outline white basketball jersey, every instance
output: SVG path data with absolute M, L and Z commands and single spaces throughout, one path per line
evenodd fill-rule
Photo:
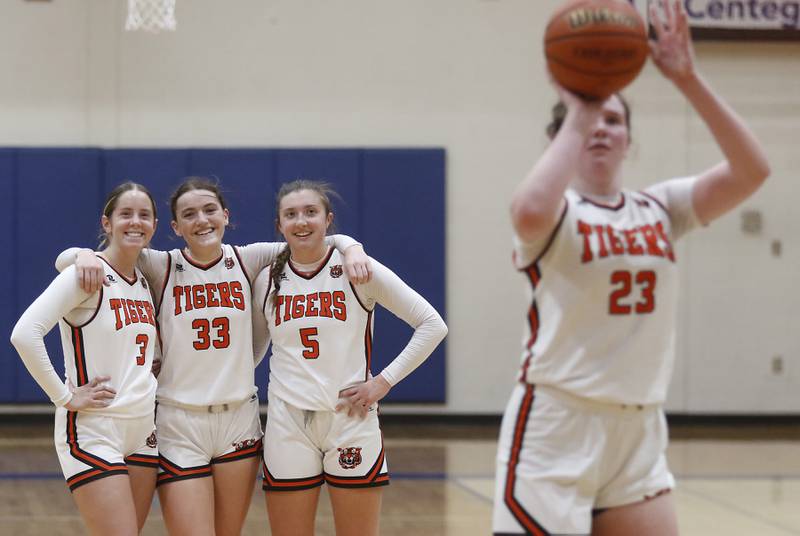
M 566 208 L 549 241 L 535 259 L 526 258 L 524 246 L 517 244 L 515 263 L 526 273 L 533 290 L 523 343 L 521 379 L 529 383 L 552 385 L 579 396 L 605 401 L 632 404 L 663 403 L 673 365 L 678 272 L 672 243 L 673 231 L 668 211 L 655 197 L 639 192 L 623 191 L 620 201 L 614 206 L 594 202 L 571 190 L 565 192 Z
M 373 313 L 362 306 L 342 268 L 343 260 L 339 252 L 331 249 L 322 264 L 314 273 L 300 273 L 290 261 L 285 265 L 278 293 L 273 303 L 271 281 L 267 288 L 267 298 L 264 303 L 264 313 L 267 319 L 272 342 L 269 391 L 299 409 L 331 411 L 335 409 L 339 391 L 367 380 L 370 368 L 373 325 Z
M 109 406 L 104 408 L 88 408 L 80 411 L 120 417 L 142 417 L 152 412 L 154 408 L 156 388 L 156 380 L 151 371 L 155 346 L 158 342 L 155 313 L 147 283 L 142 274 L 136 268 L 134 280 L 130 280 L 116 271 L 103 259 L 107 286 L 102 287 L 98 307 L 93 316 L 82 325 L 72 325 L 62 318 L 59 323 L 64 354 L 66 378 L 76 387 L 87 384 L 97 376 L 108 376 L 112 379 L 106 383 L 118 393 Z
M 158 401 L 201 406 L 236 402 L 248 398 L 255 392 L 253 351 L 252 346 L 251 293 L 250 282 L 234 247 L 223 244 L 221 258 L 208 265 L 200 265 L 190 260 L 180 249 L 170 250 L 168 273 L 159 306 L 158 318 L 161 335 L 163 359 L 158 381 Z

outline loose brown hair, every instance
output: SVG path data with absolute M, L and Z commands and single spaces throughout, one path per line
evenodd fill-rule
M 120 198 L 123 194 L 129 191 L 141 191 L 147 195 L 152 205 L 154 221 L 157 217 L 157 211 L 156 204 L 152 195 L 146 187 L 138 183 L 130 181 L 126 181 L 117 186 L 108 195 L 103 206 L 102 214 L 110 220 Z M 98 237 L 100 241 L 98 248 L 99 250 L 108 244 L 108 235 L 101 227 L 101 231 Z

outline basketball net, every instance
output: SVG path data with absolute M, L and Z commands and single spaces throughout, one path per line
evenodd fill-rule
M 155 33 L 162 31 L 173 31 L 176 29 L 175 8 L 176 0 L 128 0 L 128 14 L 125 25 L 125 30 L 130 31 L 135 31 L 140 30 Z

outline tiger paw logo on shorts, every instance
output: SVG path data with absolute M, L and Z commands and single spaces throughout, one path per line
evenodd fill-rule
M 256 445 L 257 441 L 256 439 L 247 439 L 242 441 L 232 443 L 232 445 L 237 452 L 245 449 L 250 448 Z
M 146 442 L 147 447 L 151 448 L 155 448 L 157 447 L 157 443 L 156 432 L 154 431 L 147 437 Z
M 342 468 L 347 469 L 352 469 L 359 465 L 362 461 L 361 453 L 362 447 L 347 447 L 345 448 L 336 448 L 339 452 L 339 463 Z
M 330 276 L 333 278 L 338 278 L 343 274 L 343 270 L 341 265 L 334 265 L 330 267 Z

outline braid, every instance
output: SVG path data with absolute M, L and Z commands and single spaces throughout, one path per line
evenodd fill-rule
M 271 277 L 274 289 L 271 295 L 271 305 L 275 305 L 276 298 L 280 287 L 280 280 L 286 264 L 290 258 L 291 252 L 288 243 L 277 257 L 271 267 Z

